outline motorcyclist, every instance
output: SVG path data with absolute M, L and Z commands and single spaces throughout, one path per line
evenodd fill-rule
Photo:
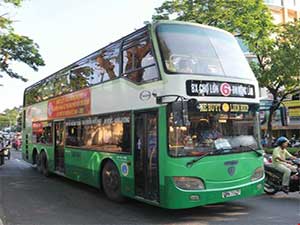
M 277 143 L 278 147 L 277 147 L 273 150 L 272 159 L 272 163 L 275 169 L 283 173 L 282 184 L 282 191 L 288 194 L 289 189 L 289 185 L 291 172 L 296 172 L 296 167 L 292 166 L 286 159 L 287 158 L 296 159 L 296 157 L 295 157 L 289 153 L 286 149 L 289 143 L 288 139 L 286 137 L 282 136 L 277 139 Z

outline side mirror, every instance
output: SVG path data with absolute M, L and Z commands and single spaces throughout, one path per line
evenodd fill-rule
M 173 123 L 175 127 L 186 126 L 190 124 L 189 120 L 188 119 L 188 107 L 187 102 L 181 101 L 177 101 L 170 104 L 173 106 L 171 106 L 173 117 Z

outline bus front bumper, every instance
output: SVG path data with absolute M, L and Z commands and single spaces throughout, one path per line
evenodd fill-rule
M 219 203 L 245 198 L 262 194 L 264 193 L 264 180 L 263 178 L 257 181 L 228 188 L 220 189 L 190 190 L 183 190 L 176 187 L 173 182 L 172 177 L 166 177 L 165 199 L 161 199 L 161 205 L 162 207 L 171 209 L 190 208 L 210 204 Z

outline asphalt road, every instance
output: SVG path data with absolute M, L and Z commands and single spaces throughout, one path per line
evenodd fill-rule
M 228 225 L 296 225 L 300 224 L 300 193 L 292 193 L 288 195 L 279 193 L 272 197 L 265 195 L 253 198 L 230 202 L 228 203 L 182 210 L 167 210 L 147 205 L 134 200 L 129 200 L 122 204 L 112 202 L 106 199 L 103 193 L 94 188 L 68 180 L 62 177 L 54 176 L 50 178 L 46 178 L 38 173 L 28 164 L 22 161 L 20 157 L 20 152 L 12 151 L 12 160 L 6 161 L 5 165 L 0 167 L 0 225 L 33 225 L 38 224 L 53 225 L 126 224 L 190 224 L 213 225 L 217 224 Z

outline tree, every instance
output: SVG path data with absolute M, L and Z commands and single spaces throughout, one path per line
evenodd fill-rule
M 300 93 L 300 20 L 279 25 L 272 35 L 273 37 L 272 44 L 256 50 L 257 61 L 251 63 L 252 68 L 261 86 L 267 88 L 268 92 L 274 97 L 269 112 L 267 130 L 271 140 L 272 134 L 272 119 L 275 112 L 289 95 Z
M 22 108 L 21 106 L 19 107 L 15 107 L 12 109 L 8 109 L 4 110 L 4 112 L 0 114 L 0 129 L 2 129 L 6 127 L 10 127 L 13 131 L 14 130 L 18 129 L 18 123 L 17 125 L 18 119 L 22 118 Z
M 277 26 L 273 24 L 271 14 L 269 10 L 263 2 L 263 0 L 174 0 L 164 2 L 161 7 L 156 8 L 156 14 L 152 17 L 154 20 L 175 18 L 175 20 L 188 21 L 215 26 L 228 31 L 232 33 L 243 41 L 252 53 L 257 56 L 257 62 L 252 62 L 251 65 L 261 87 L 266 87 L 273 96 L 273 102 L 270 110 L 268 122 L 268 129 L 269 137 L 272 138 L 272 122 L 271 118 L 282 102 L 288 95 L 299 92 L 299 82 L 300 46 L 299 42 L 300 36 L 300 29 L 299 21 L 283 25 Z
M 28 37 L 16 34 L 12 26 L 13 21 L 11 19 L 7 18 L 7 14 L 3 14 L 5 15 L 0 16 L 0 71 L 4 74 L 0 74 L 0 77 L 3 77 L 3 75 L 7 75 L 13 78 L 20 79 L 25 82 L 28 80 L 26 78 L 16 72 L 12 70 L 11 66 L 10 66 L 12 62 L 22 62 L 26 64 L 34 70 L 37 71 L 39 66 L 45 65 L 43 60 L 41 56 L 38 51 L 39 47 L 33 40 Z M 23 0 L 0 0 L 0 6 L 6 4 L 12 4 L 15 6 L 20 6 L 22 1 Z
M 1 114 L 0 112 L 0 130 L 2 130 L 4 128 L 9 126 L 10 122 L 6 115 L 5 114 Z
M 156 14 L 151 17 L 155 20 L 168 20 L 175 16 L 175 20 L 184 21 L 188 21 L 218 27 L 232 33 L 242 39 L 249 48 L 252 51 L 263 46 L 270 41 L 270 35 L 274 27 L 271 15 L 263 0 L 173 0 L 164 2 L 161 7 L 156 8 Z

